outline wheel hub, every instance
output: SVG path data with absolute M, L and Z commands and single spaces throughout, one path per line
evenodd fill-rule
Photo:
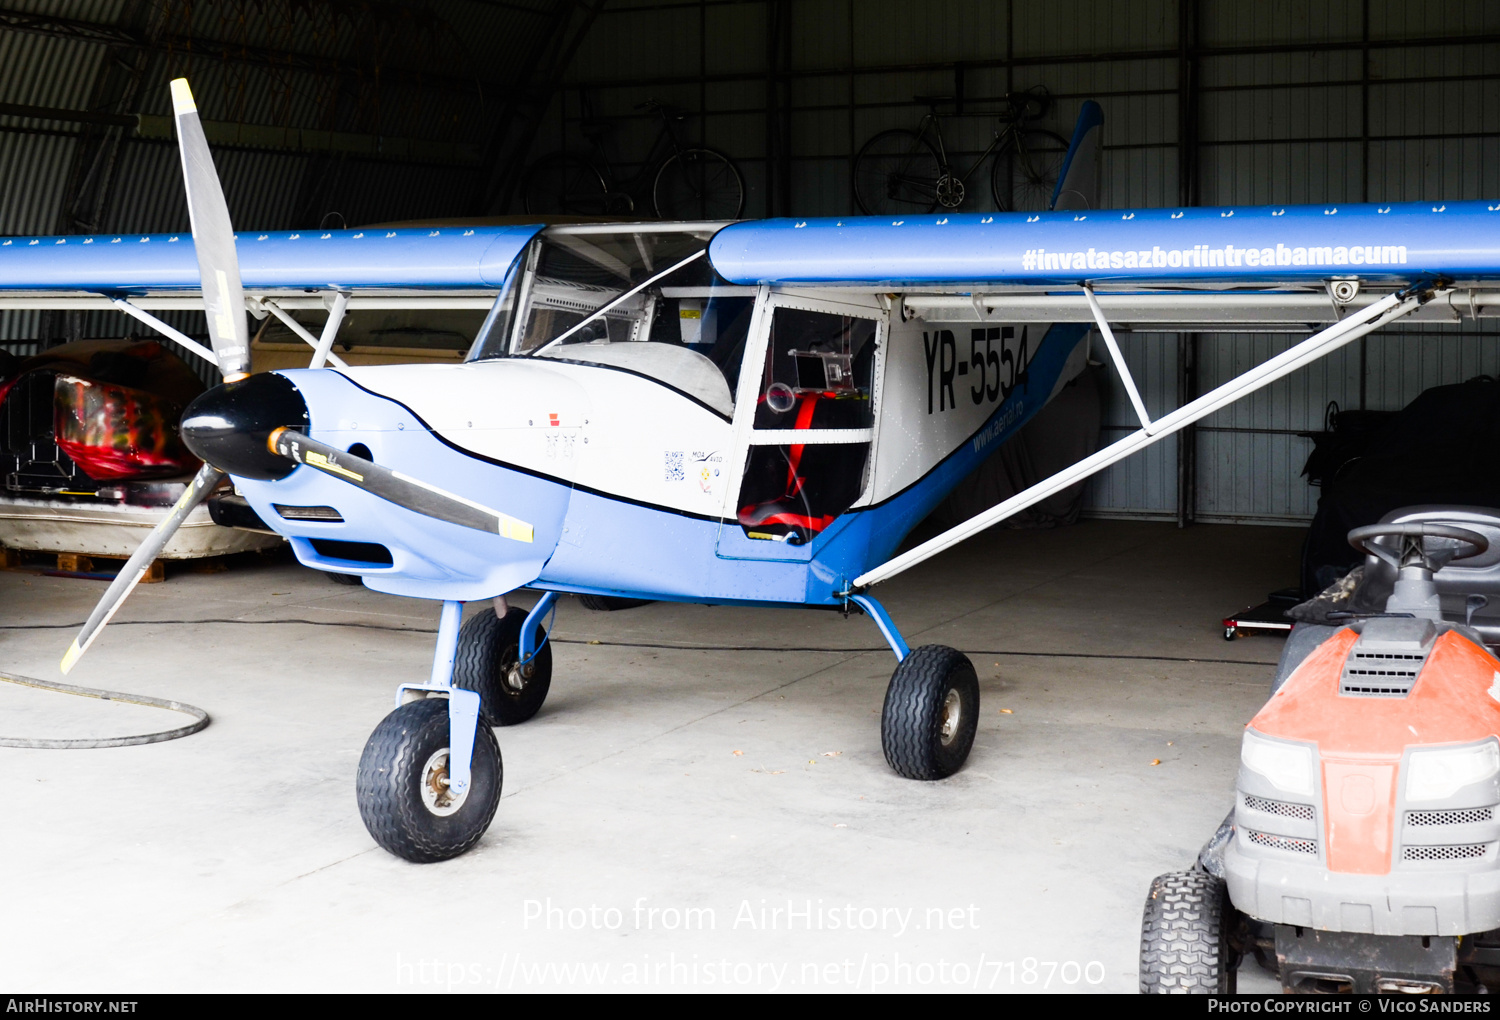
M 519 656 L 519 650 L 517 646 L 509 646 L 501 657 L 501 664 L 509 664 L 503 666 L 502 679 L 505 688 L 511 693 L 519 693 L 523 691 L 534 672 L 534 663 L 530 662 L 523 665 L 518 662 Z
M 449 749 L 445 747 L 432 754 L 423 769 L 420 784 L 420 793 L 424 805 L 434 816 L 445 817 L 453 814 L 461 808 L 468 794 L 468 790 L 456 795 L 450 790 L 448 769 Z
M 505 675 L 505 684 L 508 689 L 516 693 L 523 691 L 532 673 L 532 668 L 529 664 L 525 666 L 516 665 L 509 668 Z
M 962 180 L 950 174 L 945 174 L 937 181 L 936 192 L 939 204 L 948 209 L 955 209 L 963 203 L 967 191 Z
M 942 720 L 940 732 L 940 742 L 945 747 L 951 745 L 957 734 L 962 716 L 962 700 L 958 689 L 948 689 L 942 708 Z

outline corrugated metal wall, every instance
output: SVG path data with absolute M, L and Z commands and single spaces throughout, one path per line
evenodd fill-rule
M 623 180 L 638 172 L 659 127 L 633 108 L 653 96 L 688 111 L 687 134 L 736 157 L 750 186 L 746 216 L 849 214 L 851 157 L 876 131 L 916 125 L 922 111 L 913 94 L 952 94 L 960 76 L 969 111 L 993 110 L 1005 92 L 1043 84 L 1057 100 L 1045 126 L 1067 135 L 1081 101 L 1095 97 L 1106 109 L 1103 201 L 1113 206 L 1500 198 L 1500 4 L 1483 0 L 1178 0 L 926 0 L 612 0 L 575 57 L 531 153 L 586 146 L 577 122 L 588 115 L 616 125 L 606 143 Z M 1398 408 L 1426 387 L 1500 369 L 1500 337 L 1463 329 L 1403 328 L 1355 345 L 1205 421 L 1195 437 L 1197 520 L 1305 521 L 1317 498 L 1299 474 L 1311 444 L 1294 433 L 1319 428 L 1330 400 L 1344 407 Z M 1089 496 L 1094 513 L 1169 518 L 1179 516 L 1177 450 L 1171 439 L 1096 478 Z M 1286 348 L 1293 338 L 1264 334 L 1203 334 L 1195 338 L 1199 392 Z M 1176 406 L 1180 340 L 1175 334 L 1122 335 L 1129 362 L 1150 393 L 1153 414 Z M 977 155 L 990 141 L 994 119 L 973 115 L 943 122 L 949 148 Z M 1117 384 L 1105 438 L 1117 438 L 1134 418 Z M 982 168 L 969 187 L 971 209 L 989 206 L 987 175 Z
M 169 140 L 141 136 L 131 127 L 87 119 L 170 114 L 169 78 L 188 76 L 203 119 L 264 127 L 308 128 L 446 143 L 461 142 L 483 149 L 517 90 L 529 58 L 556 32 L 559 0 L 8 0 L 0 12 L 0 119 L 0 235 L 176 231 L 189 227 L 175 145 Z M 242 229 L 279 229 L 377 222 L 474 214 L 488 167 L 215 145 L 215 158 L 233 219 Z M 142 328 L 119 313 L 0 312 L 0 345 L 27 354 L 42 340 L 135 333 Z M 191 335 L 204 335 L 202 314 L 174 313 L 164 317 Z M 18 105 L 58 114 L 57 120 L 14 109 Z
M 1483 0 L 1176 0 L 609 0 L 578 48 L 535 134 L 529 157 L 560 147 L 585 148 L 579 121 L 593 117 L 616 126 L 605 142 L 622 181 L 640 173 L 660 125 L 634 108 L 654 96 L 686 110 L 685 136 L 735 156 L 748 183 L 747 215 L 849 213 L 852 154 L 878 130 L 915 126 L 922 111 L 913 94 L 964 92 L 969 116 L 946 118 L 943 133 L 962 164 L 993 138 L 993 111 L 1007 91 L 1045 85 L 1056 101 L 1044 125 L 1066 135 L 1082 100 L 1096 97 L 1107 110 L 1104 201 L 1113 206 L 1500 197 L 1500 4 Z M 505 119 L 547 87 L 537 59 L 585 4 L 552 0 L 8 0 L 9 21 L 0 20 L 0 103 L 109 114 L 166 112 L 166 77 L 188 72 L 207 117 L 256 124 L 318 127 L 484 145 L 505 134 Z M 1197 466 L 1192 502 L 1201 520 L 1300 521 L 1316 500 L 1298 474 L 1310 444 L 1294 433 L 1318 427 L 1328 403 L 1395 409 L 1427 386 L 1495 369 L 1497 338 L 1473 331 L 1404 329 L 1367 341 L 1203 423 L 1192 442 Z M 336 210 L 349 223 L 474 213 L 495 166 L 467 167 L 222 148 L 217 154 L 235 221 L 248 228 L 292 227 Z M 0 114 L 0 233 L 58 231 L 100 127 Z M 115 231 L 184 229 L 185 215 L 171 145 L 131 137 L 100 167 L 114 182 L 96 228 Z M 1090 488 L 1093 513 L 1172 517 L 1179 513 L 1177 449 L 1171 440 L 1099 477 Z M 1194 338 L 1199 391 L 1286 346 L 1289 337 L 1238 333 Z M 1159 413 L 1177 402 L 1180 337 L 1139 333 L 1121 338 Z M 59 330 L 56 316 L 0 314 L 0 341 L 31 341 Z M 140 91 L 106 88 L 121 54 L 139 60 Z M 70 325 L 99 335 L 128 328 L 113 312 Z M 987 167 L 970 180 L 971 208 L 988 207 Z M 1132 420 L 1119 392 L 1110 410 L 1111 437 Z M 18 28 L 25 16 L 53 19 Z

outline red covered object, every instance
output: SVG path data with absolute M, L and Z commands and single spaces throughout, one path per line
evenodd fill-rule
M 79 340 L 0 367 L 0 405 L 23 377 L 44 372 L 54 375 L 52 429 L 56 444 L 88 477 L 98 482 L 169 477 L 195 472 L 200 462 L 183 447 L 176 428 L 183 409 L 205 386 L 181 359 L 155 340 Z
M 54 433 L 57 446 L 91 478 L 97 481 L 166 477 L 194 472 L 200 463 L 182 444 L 176 426 L 181 408 L 162 398 L 144 391 L 59 373 L 56 377 L 54 396 Z

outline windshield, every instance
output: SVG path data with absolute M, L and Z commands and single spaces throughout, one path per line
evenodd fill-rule
M 729 285 L 713 271 L 705 256 L 707 244 L 719 224 L 599 225 L 552 227 L 531 243 L 519 272 L 514 270 L 475 344 L 469 360 L 530 356 L 589 363 L 650 376 L 726 416 L 732 414 L 734 389 L 754 301 L 755 288 Z

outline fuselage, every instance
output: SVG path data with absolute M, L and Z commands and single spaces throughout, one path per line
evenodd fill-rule
M 501 595 L 520 586 L 676 600 L 833 604 L 855 575 L 890 555 L 909 531 L 961 480 L 1083 367 L 1087 346 L 1082 326 L 1035 329 L 1019 381 L 975 387 L 955 367 L 975 346 L 962 328 L 936 328 L 916 319 L 892 324 L 873 300 L 868 313 L 880 322 L 874 425 L 860 496 L 830 524 L 803 543 L 753 538 L 735 514 L 753 431 L 758 373 L 744 373 L 737 408 L 616 363 L 608 365 L 545 357 L 505 357 L 462 364 L 285 371 L 309 407 L 309 436 L 374 461 L 525 521 L 534 529 L 528 542 L 424 517 L 303 466 L 273 481 L 235 478 L 237 488 L 267 524 L 290 539 L 300 561 L 311 567 L 362 574 L 370 588 L 401 595 L 469 601 Z M 752 340 L 746 362 L 762 357 Z

